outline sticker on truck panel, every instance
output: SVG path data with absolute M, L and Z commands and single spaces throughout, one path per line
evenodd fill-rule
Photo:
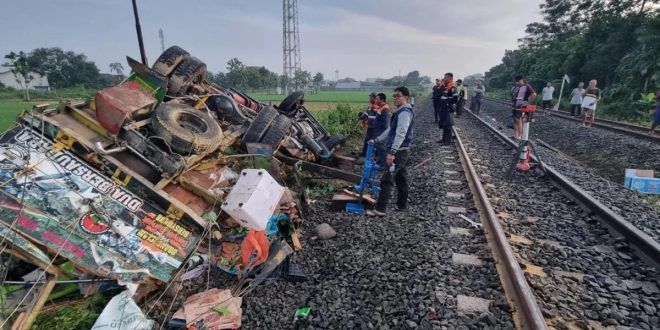
M 29 128 L 17 127 L 3 134 L 0 142 L 0 221 L 26 236 L 46 246 L 51 253 L 66 257 L 81 267 L 99 274 L 133 282 L 140 281 L 149 276 L 167 282 L 174 272 L 193 249 L 198 239 L 185 225 L 162 214 L 154 207 L 94 168 L 67 150 L 52 151 L 53 142 Z

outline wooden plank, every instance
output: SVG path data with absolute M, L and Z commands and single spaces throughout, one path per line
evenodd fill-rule
M 362 196 L 362 199 L 370 204 L 376 204 L 377 201 L 369 195 L 366 194 Z M 343 189 L 343 191 L 344 193 L 358 198 L 359 200 L 360 194 L 357 193 L 349 190 L 347 189 Z
M 40 289 L 36 300 L 29 308 L 25 317 L 17 321 L 12 327 L 18 329 L 29 329 L 39 313 L 41 309 L 47 300 L 48 297 L 53 290 L 57 282 L 57 277 L 51 275 L 48 280 Z
M 291 236 L 292 241 L 294 249 L 297 252 L 302 251 L 302 245 L 300 241 L 300 236 L 299 231 L 296 230 Z

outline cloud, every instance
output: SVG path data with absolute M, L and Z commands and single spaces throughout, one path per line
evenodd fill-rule
M 455 1 L 437 0 L 413 0 L 405 2 L 390 0 L 334 0 L 300 0 L 298 4 L 303 69 L 315 72 L 320 71 L 327 77 L 334 77 L 334 70 L 340 70 L 340 75 L 362 79 L 369 77 L 389 77 L 414 70 L 434 77 L 451 70 L 459 76 L 484 71 L 499 62 L 506 49 L 516 48 L 516 40 L 524 35 L 525 24 L 538 19 L 537 7 L 541 0 L 506 0 L 494 1 L 472 0 Z M 281 1 L 265 0 L 256 1 L 202 0 L 183 2 L 171 0 L 140 0 L 138 4 L 148 59 L 152 62 L 160 52 L 158 28 L 164 29 L 166 45 L 180 45 L 205 62 L 211 71 L 224 71 L 228 60 L 235 57 L 250 65 L 263 65 L 274 71 L 282 72 L 282 24 Z M 126 55 L 139 58 L 130 1 L 62 0 L 55 2 L 32 0 L 3 0 L 3 8 L 8 14 L 0 22 L 0 29 L 7 32 L 0 35 L 0 57 L 12 50 L 28 51 L 37 47 L 58 47 L 84 53 L 106 73 L 110 62 L 122 61 Z

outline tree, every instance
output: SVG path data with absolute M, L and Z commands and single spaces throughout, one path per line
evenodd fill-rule
M 591 1 L 569 0 L 544 0 L 540 7 L 543 20 L 528 25 L 525 38 L 521 39 L 519 49 L 506 50 L 502 62 L 486 72 L 485 81 L 489 88 L 502 89 L 511 87 L 514 75 L 521 74 L 537 88 L 541 88 L 545 81 L 560 80 L 564 74 L 568 74 L 576 84 L 581 81 L 598 80 L 598 86 L 603 90 L 604 100 L 601 113 L 623 118 L 639 117 L 646 113 L 637 105 L 640 96 L 660 88 L 660 34 L 660 18 L 657 6 L 658 0 L 595 0 Z
M 312 81 L 315 89 L 319 89 L 324 80 L 324 77 L 322 73 L 321 72 L 317 72 L 314 76 Z
M 247 86 L 247 81 L 245 71 L 245 65 L 237 58 L 231 58 L 227 63 L 227 71 L 226 76 L 228 85 L 235 88 L 241 89 L 245 89 Z
M 124 66 L 119 62 L 114 62 L 109 64 L 110 70 L 110 72 L 116 72 L 116 74 L 124 76 L 123 75 Z
M 12 68 L 10 69 L 15 78 L 16 82 L 21 86 L 24 92 L 24 97 L 26 101 L 30 101 L 29 88 L 29 84 L 34 78 L 31 68 L 29 65 L 28 55 L 22 51 L 16 53 L 12 51 L 4 57 L 9 61 L 3 64 L 3 66 Z
M 420 84 L 420 74 L 418 70 L 413 70 L 415 71 L 412 71 L 407 74 L 403 83 L 405 85 L 412 86 L 416 86 Z
M 307 71 L 301 70 L 296 70 L 294 74 L 293 81 L 294 86 L 296 90 L 304 90 L 309 86 L 311 81 L 312 81 L 311 73 Z
M 82 54 L 78 54 L 71 51 L 64 51 L 60 48 L 55 47 L 53 48 L 38 48 L 30 52 L 28 59 L 30 67 L 37 73 L 48 76 L 49 84 L 54 87 L 68 87 L 78 85 L 82 85 L 90 87 L 99 87 L 99 70 L 95 63 L 87 59 L 86 55 Z

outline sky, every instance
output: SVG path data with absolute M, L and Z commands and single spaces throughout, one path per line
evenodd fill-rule
M 299 26 L 302 70 L 323 73 L 326 79 L 334 80 L 337 69 L 340 77 L 359 79 L 378 77 L 387 78 L 415 70 L 435 78 L 449 71 L 460 77 L 475 73 L 483 73 L 500 62 L 505 50 L 517 48 L 517 39 L 523 36 L 527 24 L 540 19 L 538 6 L 542 0 L 410 0 L 406 1 L 382 0 L 298 0 Z M 227 0 L 137 0 L 148 61 L 152 63 L 161 52 L 158 30 L 163 28 L 166 46 L 179 45 L 206 63 L 210 72 L 226 71 L 226 62 L 235 56 L 248 65 L 264 66 L 278 73 L 282 72 L 282 0 L 231 1 Z M 140 59 L 131 0 L 0 0 L 0 57 L 12 51 L 29 51 L 38 47 L 56 47 L 86 54 L 104 72 L 109 72 L 109 63 L 120 62 L 127 68 L 125 56 Z

